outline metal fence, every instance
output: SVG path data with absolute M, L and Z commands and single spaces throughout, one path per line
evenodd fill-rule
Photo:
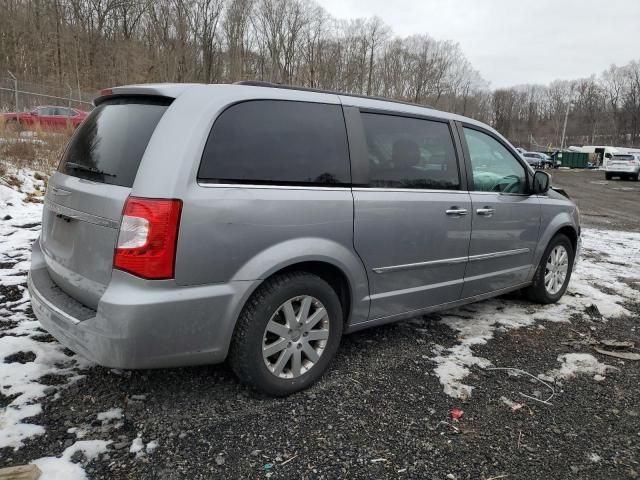
M 85 91 L 67 84 L 63 86 L 51 85 L 26 81 L 14 76 L 8 71 L 6 76 L 0 76 L 0 111 L 28 111 L 36 107 L 46 105 L 72 107 L 90 111 L 93 107 L 92 102 L 98 95 L 98 91 Z

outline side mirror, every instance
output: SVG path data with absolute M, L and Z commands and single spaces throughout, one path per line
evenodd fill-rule
M 532 193 L 536 195 L 543 195 L 547 193 L 551 185 L 551 178 L 549 174 L 543 171 L 536 171 L 533 177 Z

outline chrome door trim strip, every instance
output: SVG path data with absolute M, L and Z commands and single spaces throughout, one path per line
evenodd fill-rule
M 409 288 L 378 293 L 365 298 L 371 301 L 389 297 L 393 297 L 425 291 L 460 284 L 464 282 L 464 278 L 459 278 L 459 279 L 442 282 L 434 284 L 424 285 Z
M 531 252 L 529 248 L 521 248 L 512 250 L 461 257 L 449 258 L 445 259 L 397 265 L 373 268 L 372 271 L 379 274 L 419 268 L 452 265 L 464 263 L 469 261 L 472 262 L 505 257 L 527 253 Z
M 518 249 L 490 253 L 474 255 L 469 256 L 468 259 L 471 262 L 506 257 L 527 253 L 531 252 L 529 248 L 522 248 Z
M 467 262 L 469 257 L 460 257 L 437 260 L 413 263 L 411 264 L 407 264 L 373 268 L 372 270 L 376 273 L 388 273 L 397 271 L 404 270 L 419 268 L 436 266 L 453 265 Z
M 493 271 L 488 273 L 469 277 L 465 277 L 464 282 L 469 282 L 481 280 L 497 276 L 506 274 L 513 273 L 523 270 L 529 270 L 532 265 L 525 265 L 521 266 L 497 271 Z
M 58 204 L 45 197 L 44 204 L 47 207 L 54 213 L 66 218 L 84 221 L 100 226 L 116 229 L 120 226 L 119 222 L 107 218 L 101 217 L 83 212 L 64 206 Z

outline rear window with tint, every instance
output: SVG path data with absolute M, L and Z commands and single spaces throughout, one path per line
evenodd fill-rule
M 98 182 L 128 187 L 132 186 L 142 157 L 152 134 L 172 99 L 113 98 L 98 105 L 84 121 L 73 136 L 62 159 L 58 170 L 65 174 Z
M 337 105 L 288 101 L 257 100 L 236 104 L 225 110 L 215 122 L 206 144 L 198 174 L 198 179 L 218 183 L 272 184 L 289 185 L 345 185 L 350 183 L 350 169 L 346 129 L 341 107 Z

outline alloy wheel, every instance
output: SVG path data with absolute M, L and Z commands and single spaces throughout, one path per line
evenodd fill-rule
M 546 263 L 544 281 L 547 292 L 551 295 L 556 295 L 562 288 L 566 279 L 569 267 L 569 258 L 568 253 L 565 247 L 561 245 L 556 245 L 550 253 Z
M 327 311 L 323 304 L 316 298 L 308 295 L 302 295 L 290 299 L 280 305 L 267 324 L 263 335 L 262 354 L 265 364 L 271 373 L 280 378 L 289 379 L 299 377 L 308 371 L 318 362 L 324 351 L 329 337 L 329 319 Z

